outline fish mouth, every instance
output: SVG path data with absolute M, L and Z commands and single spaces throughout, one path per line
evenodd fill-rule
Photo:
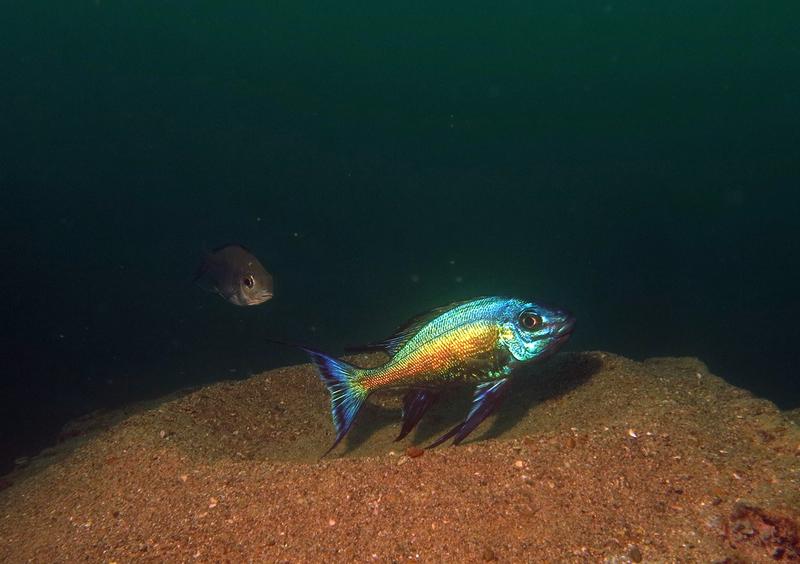
M 569 339 L 574 331 L 575 325 L 575 318 L 570 314 L 565 314 L 562 322 L 554 328 L 549 337 L 552 341 L 551 346 L 560 346 Z
M 575 318 L 571 315 L 567 315 L 565 320 L 558 328 L 556 332 L 556 336 L 560 338 L 563 337 L 565 338 L 570 336 L 573 333 L 575 325 Z

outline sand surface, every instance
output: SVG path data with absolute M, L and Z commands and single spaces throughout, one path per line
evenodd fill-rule
M 606 353 L 561 354 L 517 382 L 501 412 L 478 428 L 463 445 L 411 453 L 410 445 L 425 445 L 465 415 L 470 395 L 456 394 L 440 401 L 405 442 L 393 443 L 400 422 L 398 394 L 373 395 L 344 444 L 320 461 L 333 436 L 325 392 L 309 364 L 275 370 L 241 381 L 225 382 L 113 413 L 84 418 L 65 429 L 62 442 L 0 480 L 0 561 L 7 562 L 236 562 L 409 561 L 647 562 L 656 561 L 710 562 L 791 561 L 800 559 L 800 429 L 792 416 L 709 373 L 700 361 L 685 358 L 653 359 L 640 363 Z M 378 357 L 355 357 L 361 363 L 378 362 Z

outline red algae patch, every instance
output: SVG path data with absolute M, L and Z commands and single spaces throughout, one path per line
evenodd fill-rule
M 508 562 L 797 561 L 800 514 L 800 429 L 773 405 L 725 383 L 695 359 L 653 359 L 640 363 L 606 353 L 560 354 L 529 376 L 519 378 L 499 414 L 482 425 L 463 445 L 422 451 L 422 447 L 463 418 L 469 393 L 440 401 L 401 447 L 394 440 L 400 427 L 400 395 L 372 397 L 343 445 L 321 460 L 333 437 L 326 393 L 309 365 L 282 368 L 241 381 L 215 384 L 98 424 L 85 425 L 49 456 L 37 457 L 8 477 L 0 494 L 0 561 L 160 561 L 235 562 L 408 561 Z M 376 363 L 374 356 L 354 360 Z

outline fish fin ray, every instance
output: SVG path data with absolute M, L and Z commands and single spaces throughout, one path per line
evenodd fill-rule
M 400 441 L 412 431 L 429 407 L 435 402 L 438 397 L 438 393 L 428 388 L 413 388 L 408 391 L 404 397 L 403 404 L 402 427 L 400 433 L 394 441 Z
M 267 339 L 267 342 L 297 348 L 308 354 L 318 373 L 320 379 L 330 394 L 331 408 L 331 414 L 336 432 L 336 436 L 332 445 L 322 456 L 326 456 L 340 443 L 351 427 L 358 413 L 368 396 L 368 391 L 358 382 L 358 372 L 364 369 L 334 358 L 324 353 L 299 344 L 277 339 Z
M 444 306 L 438 307 L 421 314 L 416 315 L 400 326 L 396 328 L 392 335 L 386 339 L 362 345 L 351 346 L 344 349 L 348 352 L 361 352 L 382 351 L 392 356 L 398 351 L 426 325 L 434 319 L 451 310 L 459 306 L 476 301 L 483 298 L 474 298 L 467 300 L 457 301 Z
M 477 386 L 474 393 L 471 408 L 465 420 L 454 427 L 444 435 L 432 443 L 428 448 L 433 448 L 453 437 L 453 444 L 458 445 L 485 419 L 497 410 L 504 398 L 508 390 L 509 379 L 506 378 L 484 383 Z
M 332 419 L 336 430 L 336 437 L 330 448 L 322 455 L 323 457 L 333 450 L 341 441 L 350 429 L 367 396 L 367 392 L 358 382 L 355 376 L 358 368 L 354 366 L 319 352 L 304 348 L 305 352 L 310 356 L 317 369 L 320 379 L 326 387 L 330 395 Z

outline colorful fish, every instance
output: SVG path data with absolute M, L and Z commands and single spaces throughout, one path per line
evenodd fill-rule
M 434 447 L 451 438 L 457 445 L 487 417 L 497 409 L 508 390 L 510 380 L 518 367 L 542 359 L 556 351 L 572 334 L 575 319 L 568 313 L 532 302 L 502 297 L 483 297 L 438 308 L 411 320 L 385 341 L 366 346 L 367 349 L 382 349 L 392 357 L 382 366 L 374 368 L 361 368 L 301 346 L 310 356 L 331 396 L 331 411 L 336 431 L 335 441 L 326 454 L 335 448 L 348 432 L 367 397 L 373 392 L 387 388 L 410 387 L 403 400 L 402 428 L 397 440 L 402 439 L 411 431 L 442 390 L 452 384 L 476 384 L 472 405 L 465 420 L 429 446 Z

